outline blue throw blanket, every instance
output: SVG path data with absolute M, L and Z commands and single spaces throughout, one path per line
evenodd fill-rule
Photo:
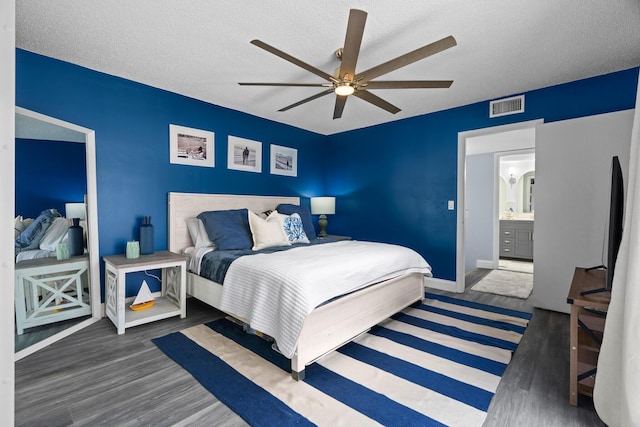
M 256 251 L 249 249 L 227 250 L 218 250 L 212 251 L 206 254 L 201 261 L 200 276 L 204 277 L 222 285 L 227 272 L 233 261 L 245 255 L 266 254 L 283 251 L 299 247 L 333 242 L 333 240 L 327 239 L 315 239 L 310 241 L 310 244 L 295 244 L 288 246 L 280 246 L 268 248 Z

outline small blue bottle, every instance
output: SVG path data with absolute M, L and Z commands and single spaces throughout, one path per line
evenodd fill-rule
M 151 223 L 151 216 L 143 216 L 143 223 L 140 229 L 140 254 L 143 255 L 153 254 L 154 250 L 154 229 Z
M 78 256 L 84 254 L 84 247 L 83 230 L 79 223 L 79 218 L 71 218 L 72 224 L 68 229 L 68 240 L 67 240 L 69 256 Z

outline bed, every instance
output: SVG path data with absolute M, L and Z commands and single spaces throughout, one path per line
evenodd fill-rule
M 430 276 L 430 271 L 411 272 L 371 284 L 317 306 L 306 316 L 299 332 L 293 353 L 290 355 L 292 375 L 295 380 L 304 380 L 305 367 L 324 355 L 347 343 L 385 319 L 424 298 L 424 276 Z M 198 216 L 201 212 L 230 210 L 244 208 L 256 213 L 273 210 L 280 204 L 299 205 L 299 197 L 222 195 L 187 193 L 168 193 L 168 232 L 169 250 L 176 253 L 182 253 L 193 244 L 187 225 L 187 220 Z M 250 320 L 222 308 L 223 286 L 192 272 L 187 272 L 187 293 L 192 296 L 245 323 L 252 324 Z

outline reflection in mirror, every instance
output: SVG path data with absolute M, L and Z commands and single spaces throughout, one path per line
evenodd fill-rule
M 29 354 L 99 319 L 99 277 L 97 249 L 97 227 L 89 209 L 95 202 L 95 176 L 94 139 L 92 131 L 16 107 L 15 192 L 16 219 L 14 224 L 16 241 L 15 294 L 16 328 L 15 340 L 16 360 Z M 73 256 L 68 256 L 69 234 L 78 236 L 79 251 Z M 77 218 L 81 231 L 74 227 L 71 218 Z M 96 236 L 90 235 L 94 229 Z
M 535 210 L 534 186 L 535 184 L 535 171 L 530 171 L 523 175 L 522 180 L 523 212 L 528 213 L 533 213 Z

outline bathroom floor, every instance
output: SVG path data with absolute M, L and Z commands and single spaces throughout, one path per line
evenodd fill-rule
M 513 271 L 529 273 L 533 273 L 534 263 L 531 261 L 523 261 L 507 259 L 499 259 L 499 269 Z

